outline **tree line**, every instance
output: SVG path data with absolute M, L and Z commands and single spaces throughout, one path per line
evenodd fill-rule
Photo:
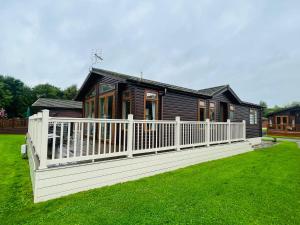
M 64 89 L 55 86 L 47 83 L 45 84 L 40 84 L 33 87 L 30 87 L 20 80 L 10 76 L 6 76 L 0 75 L 0 109 L 4 109 L 8 118 L 16 117 L 26 117 L 28 109 L 38 98 L 68 99 L 69 100 L 73 99 L 77 95 L 78 90 L 76 85 L 72 85 Z

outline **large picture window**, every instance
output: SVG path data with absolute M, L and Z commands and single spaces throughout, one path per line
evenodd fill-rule
M 205 121 L 206 119 L 206 102 L 203 100 L 199 100 L 199 103 L 198 116 L 199 121 Z
M 157 92 L 147 91 L 145 93 L 145 101 L 144 116 L 146 120 L 157 120 L 158 104 L 158 94 Z
M 249 117 L 250 124 L 257 124 L 257 110 L 255 109 L 250 109 L 250 119 Z
M 210 121 L 215 121 L 216 115 L 216 106 L 215 102 L 210 102 L 209 105 L 209 117 Z

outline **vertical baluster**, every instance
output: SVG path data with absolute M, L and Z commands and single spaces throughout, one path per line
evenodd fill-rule
M 82 123 L 80 123 L 80 156 L 82 156 L 83 148 L 83 138 L 84 128 L 84 124 Z
M 140 128 L 142 128 L 141 133 L 141 150 L 145 149 L 144 148 L 144 137 L 143 139 L 144 134 L 143 136 L 144 130 L 144 123 L 142 123 L 142 127 Z
M 95 153 L 95 146 L 96 132 L 96 124 L 94 121 L 93 126 L 93 147 L 92 154 L 94 157 Z
M 119 134 L 118 147 L 118 152 L 121 152 L 121 127 L 122 123 L 120 122 L 118 126 L 119 126 Z
M 70 134 L 71 124 L 72 123 L 68 122 L 68 127 L 67 142 L 67 158 L 71 157 L 70 156 Z
M 104 155 L 106 155 L 106 146 L 107 132 L 107 123 L 105 120 L 104 125 Z
M 101 146 L 102 138 L 101 135 L 102 127 L 101 123 L 102 125 L 101 120 L 98 125 L 99 125 L 98 136 L 98 155 L 102 154 L 101 153 Z
M 126 131 L 127 123 L 123 123 L 123 152 L 127 151 L 126 150 L 126 139 L 127 141 L 126 135 Z
M 157 144 L 158 146 L 158 123 L 156 123 L 155 126 L 155 146 L 156 150 L 158 148 Z
M 111 149 L 112 139 L 112 122 L 109 122 L 109 155 L 111 153 Z
M 155 138 L 154 137 L 155 123 L 153 121 L 152 126 L 152 149 L 154 149 L 154 142 Z
M 189 123 L 189 144 L 192 144 L 192 125 L 193 124 Z
M 166 124 L 162 123 L 162 144 L 164 148 L 165 146 L 165 125 Z
M 140 124 L 141 123 L 137 122 L 137 150 L 141 149 L 140 148 L 139 143 L 140 145 L 139 141 L 140 137 Z
M 57 123 L 55 121 L 53 124 L 53 134 L 52 149 L 52 159 L 55 159 L 55 152 L 56 138 L 56 127 Z
M 61 159 L 62 158 L 63 144 L 63 133 L 64 123 L 61 123 L 60 136 L 60 145 L 59 158 Z
M 116 142 L 117 136 L 116 138 L 117 128 L 116 130 L 117 123 L 114 123 L 114 154 L 116 151 Z
M 145 138 L 145 149 L 147 149 L 148 139 L 148 124 L 146 121 L 145 126 L 146 124 Z
M 87 122 L 87 134 L 86 149 L 86 155 L 85 153 L 86 156 L 89 155 L 89 149 L 90 145 L 89 141 L 90 137 L 90 122 Z
M 159 132 L 159 147 L 158 145 L 159 148 L 162 147 L 161 140 L 162 132 L 161 123 L 158 124 Z
M 77 136 L 78 128 L 78 124 L 76 121 L 74 124 L 75 128 L 74 139 L 73 145 L 74 143 L 73 157 L 76 157 L 77 145 Z
M 132 132 L 133 138 L 133 140 L 132 147 L 134 151 L 136 147 L 135 139 L 136 141 L 136 136 L 135 138 L 136 132 L 136 125 L 133 121 L 133 134 Z

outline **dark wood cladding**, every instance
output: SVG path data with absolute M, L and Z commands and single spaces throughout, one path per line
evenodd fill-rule
M 213 99 L 211 100 L 216 102 L 216 113 L 217 121 L 221 121 L 220 108 L 220 102 L 224 102 L 229 104 L 233 104 L 235 106 L 235 110 L 233 116 L 233 122 L 240 122 L 244 120 L 246 121 L 246 136 L 247 138 L 260 137 L 262 136 L 262 123 L 261 118 L 262 114 L 260 108 L 256 108 L 257 110 L 257 124 L 250 124 L 250 108 L 252 107 L 247 106 L 239 105 L 233 98 L 229 93 L 224 92 L 224 93 L 217 95 L 212 98 Z
M 71 109 L 49 109 L 50 111 L 49 113 L 50 117 L 67 117 L 78 118 L 82 117 L 82 110 L 78 109 L 79 110 Z
M 190 96 L 172 92 L 168 92 L 162 97 L 163 99 L 163 119 L 166 120 L 175 120 L 175 116 L 180 116 L 181 120 L 192 121 L 196 121 L 197 119 L 198 107 L 198 97 Z

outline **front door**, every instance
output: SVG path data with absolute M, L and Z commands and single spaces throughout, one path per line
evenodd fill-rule
M 220 116 L 221 122 L 226 122 L 228 118 L 228 104 L 224 102 L 220 102 Z

